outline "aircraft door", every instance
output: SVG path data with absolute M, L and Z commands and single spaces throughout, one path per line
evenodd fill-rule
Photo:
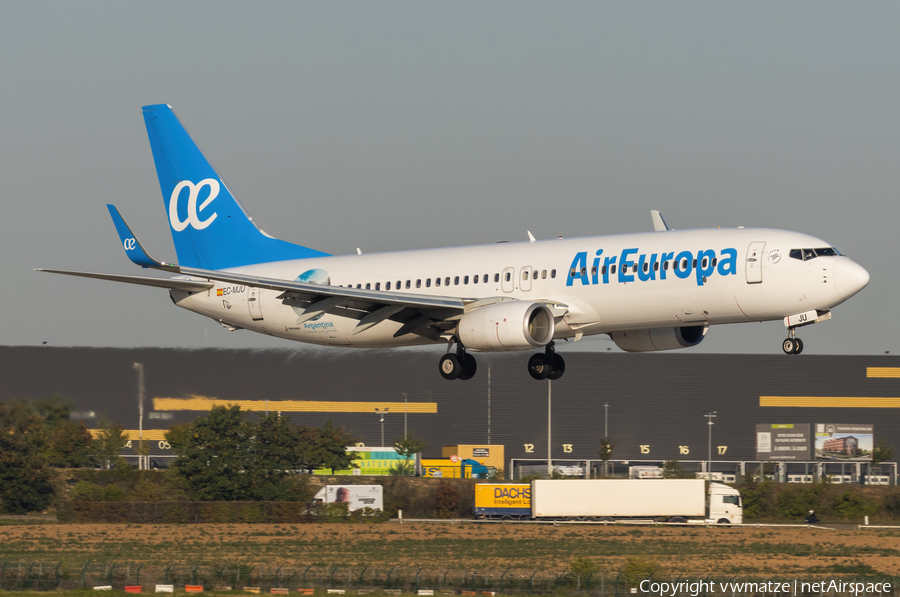
M 507 267 L 502 271 L 501 276 L 501 285 L 502 291 L 508 293 L 513 291 L 515 287 L 515 279 L 514 281 L 515 271 L 513 267 Z
M 532 268 L 529 266 L 523 266 L 520 271 L 520 289 L 523 291 L 530 291 L 532 287 Z
M 248 286 L 248 305 L 251 317 L 255 322 L 263 319 L 263 315 L 261 311 L 260 296 L 262 290 L 256 287 Z
M 765 241 L 754 241 L 749 245 L 745 263 L 746 267 L 746 280 L 748 284 L 756 284 L 762 282 L 762 258 L 765 245 Z

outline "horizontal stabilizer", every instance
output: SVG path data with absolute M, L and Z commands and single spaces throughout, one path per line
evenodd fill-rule
M 117 282 L 179 290 L 191 292 L 204 292 L 215 285 L 211 282 L 181 279 L 172 279 L 136 276 L 74 271 L 47 269 L 36 269 L 35 271 L 98 279 Z

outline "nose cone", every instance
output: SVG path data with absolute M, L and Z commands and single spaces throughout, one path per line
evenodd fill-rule
M 835 261 L 833 276 L 836 291 L 841 298 L 847 299 L 859 292 L 868 284 L 870 277 L 866 269 L 846 257 L 841 257 Z

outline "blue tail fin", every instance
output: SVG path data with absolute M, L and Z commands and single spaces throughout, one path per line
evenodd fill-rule
M 175 115 L 170 106 L 163 104 L 143 107 L 143 114 L 179 262 L 182 266 L 206 269 L 220 269 L 265 262 L 323 256 L 328 254 L 270 237 L 257 227 Z

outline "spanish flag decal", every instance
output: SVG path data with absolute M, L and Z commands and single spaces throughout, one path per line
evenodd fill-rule
M 223 296 L 223 289 L 219 288 L 221 289 L 217 289 L 217 296 Z

